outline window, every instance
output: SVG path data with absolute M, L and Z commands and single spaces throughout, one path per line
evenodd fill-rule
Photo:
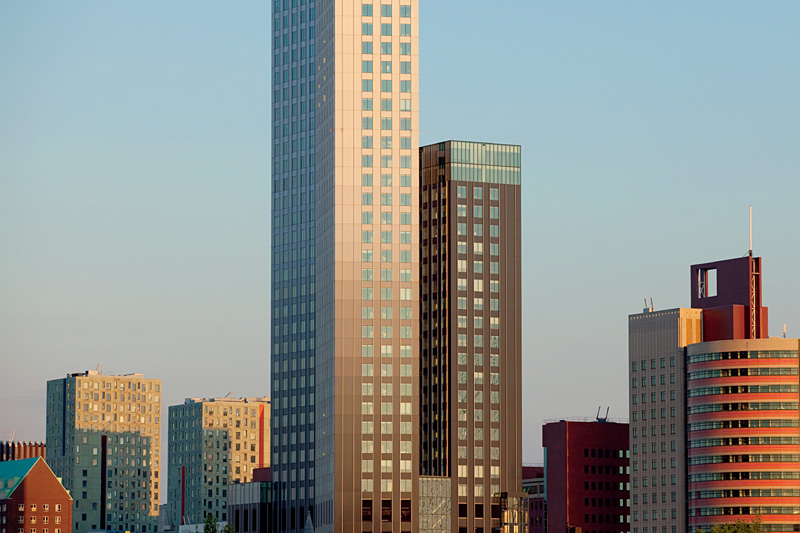
M 392 24 L 390 23 L 383 23 L 385 24 L 381 24 L 381 35 L 384 36 L 391 36 L 392 34 Z
M 373 25 L 370 23 L 362 23 L 362 35 L 373 35 Z

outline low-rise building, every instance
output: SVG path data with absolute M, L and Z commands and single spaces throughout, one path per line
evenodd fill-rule
M 543 443 L 545 450 L 545 493 L 548 531 L 562 532 L 574 527 L 587 532 L 601 531 L 622 533 L 630 531 L 630 504 L 628 430 L 628 423 L 599 419 L 594 421 L 580 420 L 563 420 L 546 423 L 543 428 Z
M 232 524 L 236 533 L 264 533 L 275 530 L 277 524 L 273 522 L 271 513 L 272 495 L 271 473 L 269 468 L 261 468 L 253 470 L 252 482 L 234 483 L 229 486 L 229 512 Z
M 14 531 L 26 533 L 72 533 L 72 498 L 42 457 L 35 457 L 26 459 L 0 462 L 0 532 L 9 533 Z

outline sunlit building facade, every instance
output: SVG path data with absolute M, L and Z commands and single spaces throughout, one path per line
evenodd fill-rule
M 418 25 L 417 1 L 365 2 L 280 1 L 273 3 L 272 317 L 273 479 L 279 527 L 283 532 L 303 529 L 310 520 L 316 531 L 413 531 L 418 511 L 418 346 L 419 176 L 416 162 L 418 146 Z
M 699 343 L 687 347 L 688 513 L 691 532 L 699 527 L 708 530 L 716 524 L 724 524 L 740 519 L 762 518 L 762 531 L 800 531 L 800 443 L 798 437 L 800 394 L 798 390 L 798 359 L 800 340 L 782 339 L 740 339 Z
M 566 420 L 552 421 L 545 424 L 542 431 L 545 460 L 544 484 L 547 507 L 547 531 L 582 531 L 586 533 L 626 533 L 630 531 L 629 506 L 629 461 L 628 424 L 600 419 L 595 421 L 579 420 Z
M 685 386 L 685 346 L 701 341 L 701 310 L 684 308 L 657 311 L 647 308 L 642 313 L 629 316 L 629 438 L 631 454 L 631 532 L 636 533 L 678 533 L 685 530 L 686 509 Z
M 768 337 L 768 309 L 761 304 L 761 259 L 751 255 L 740 258 L 695 265 L 690 268 L 692 308 L 661 311 L 646 309 L 644 313 L 630 316 L 630 369 L 632 470 L 632 533 L 658 533 L 702 530 L 707 533 L 716 525 L 760 518 L 763 532 L 800 531 L 800 469 L 798 365 L 799 340 Z
M 161 418 L 161 380 L 145 378 L 142 374 L 106 375 L 96 371 L 69 374 L 66 378 L 47 381 L 47 419 L 46 434 L 47 462 L 74 499 L 73 530 L 80 532 L 99 529 L 148 533 L 157 531 L 161 490 L 160 468 Z
M 266 397 L 251 398 L 189 398 L 182 404 L 169 407 L 168 433 L 169 451 L 168 486 L 169 523 L 174 526 L 202 523 L 208 513 L 221 522 L 230 522 L 231 518 L 228 508 L 229 486 L 233 483 L 250 481 L 256 469 L 270 466 L 270 399 Z

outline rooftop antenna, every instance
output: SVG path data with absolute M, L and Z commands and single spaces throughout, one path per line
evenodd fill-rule
M 15 435 L 15 430 L 16 429 L 12 428 L 9 440 L 11 442 L 13 442 Z
M 786 338 L 786 324 L 784 321 L 783 326 L 783 338 Z
M 650 311 L 652 312 L 654 309 L 653 300 L 651 296 L 650 301 Z
M 235 392 L 233 391 L 229 392 L 224 398 L 228 398 L 232 396 L 231 395 Z
M 102 373 L 102 363 L 98 363 L 96 369 L 97 373 L 100 374 Z
M 750 285 L 749 291 L 750 293 L 750 338 L 755 339 L 758 335 L 759 330 L 758 317 L 756 288 L 758 283 L 757 280 L 758 272 L 756 260 L 753 255 L 752 232 L 752 204 L 749 207 L 749 231 Z
M 607 408 L 607 411 L 605 417 L 600 417 L 600 411 L 602 407 L 603 406 L 599 406 L 598 409 L 596 416 L 596 420 L 599 422 L 607 422 L 608 418 L 608 414 L 610 409 L 610 407 Z

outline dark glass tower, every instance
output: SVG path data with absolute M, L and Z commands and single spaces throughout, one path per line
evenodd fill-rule
M 278 531 L 298 531 L 304 528 L 309 513 L 313 516 L 314 501 L 315 345 L 315 218 L 315 143 L 316 136 L 315 61 L 315 0 L 275 0 L 272 4 L 272 266 L 271 284 L 272 296 L 271 392 L 275 414 L 271 421 L 273 478 L 276 494 Z

